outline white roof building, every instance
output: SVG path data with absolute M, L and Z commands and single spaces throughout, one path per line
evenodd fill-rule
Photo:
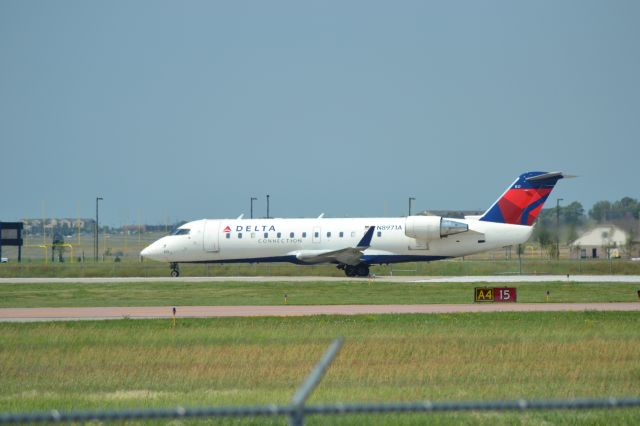
M 581 248 L 581 258 L 589 257 L 594 258 L 603 257 L 607 257 L 606 249 L 615 247 L 619 248 L 623 247 L 627 243 L 628 233 L 614 225 L 602 225 L 588 231 L 579 238 L 570 244 L 571 248 L 576 249 Z M 599 257 L 599 251 L 603 255 Z

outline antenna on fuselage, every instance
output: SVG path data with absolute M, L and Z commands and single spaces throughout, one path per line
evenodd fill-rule
M 317 219 L 320 219 L 324 218 L 325 213 L 321 213 L 318 217 Z
M 236 220 L 242 220 L 244 216 L 244 213 L 242 214 L 239 216 L 238 216 Z

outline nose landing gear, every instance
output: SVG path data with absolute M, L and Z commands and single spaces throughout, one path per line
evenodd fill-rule
M 369 265 L 365 263 L 361 263 L 357 265 L 350 265 L 340 264 L 336 267 L 345 271 L 346 276 L 351 277 L 365 277 L 369 276 L 370 271 L 369 270 Z
M 180 273 L 178 263 L 172 263 L 170 264 L 171 272 L 171 276 L 175 278 L 180 276 Z

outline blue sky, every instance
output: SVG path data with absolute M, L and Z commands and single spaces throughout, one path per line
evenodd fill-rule
M 4 191 L 0 221 L 45 215 L 56 217 L 94 216 L 95 196 L 104 196 L 100 214 L 105 224 L 148 223 L 249 214 L 249 197 L 258 196 L 254 214 L 265 215 L 265 194 L 271 194 L 271 214 L 279 217 L 399 215 L 406 214 L 408 196 L 416 196 L 415 209 L 486 209 L 519 173 L 532 170 L 565 171 L 581 177 L 560 183 L 550 199 L 579 200 L 588 208 L 597 200 L 639 196 L 637 172 L 640 155 L 640 1 L 458 1 L 454 2 L 296 1 L 171 2 L 155 1 L 0 1 L 0 177 Z

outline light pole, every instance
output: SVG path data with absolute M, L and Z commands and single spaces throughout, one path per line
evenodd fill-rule
M 103 200 L 103 198 L 101 197 L 96 197 L 96 214 L 95 235 L 95 259 L 96 263 L 98 261 L 99 245 L 99 201 Z
M 414 201 L 417 199 L 413 197 L 409 197 L 408 202 L 409 206 L 408 211 L 408 216 L 411 216 L 412 205 L 412 201 Z
M 557 200 L 556 213 L 556 256 L 558 261 L 560 253 L 559 249 L 559 238 L 560 230 L 559 226 L 560 208 L 560 201 L 564 200 L 562 198 L 558 198 Z
M 253 219 L 253 204 L 254 200 L 258 200 L 257 199 L 256 197 L 251 197 L 250 200 L 250 218 Z
M 269 209 L 270 195 L 268 194 L 266 195 L 267 209 L 267 220 L 269 217 Z

